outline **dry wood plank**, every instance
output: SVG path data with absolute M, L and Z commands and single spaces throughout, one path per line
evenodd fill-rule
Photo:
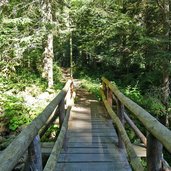
M 71 130 L 69 134 L 66 135 L 69 137 L 75 137 L 86 136 L 84 137 L 89 136 L 94 136 L 92 135 L 97 136 L 107 136 L 105 137 L 109 136 L 110 137 L 115 136 L 117 135 L 113 132 L 108 132 L 106 131 L 102 132 L 98 132 L 94 133 L 90 132 L 86 133 L 88 132 L 82 132 L 84 133 L 80 132 L 76 132 L 72 131 L 71 133 Z
M 97 129 L 97 128 L 101 129 L 112 128 L 112 126 L 108 125 L 91 125 L 90 123 L 88 124 L 89 123 L 85 124 L 80 124 L 76 125 L 75 123 L 71 124 L 70 123 L 70 127 L 72 125 L 72 130 L 73 128 L 77 129 L 75 128 L 80 129 L 91 129 L 89 128 Z
M 146 157 L 146 147 L 141 146 L 139 145 L 133 144 L 133 147 L 138 157 Z
M 53 142 L 42 142 L 41 145 L 41 150 L 43 157 L 44 155 L 49 156 L 50 155 L 55 143 Z
M 113 153 L 111 154 L 121 155 L 121 151 L 117 148 L 117 146 L 113 147 L 108 147 L 104 148 L 98 147 L 94 148 L 96 147 L 91 147 L 87 148 L 89 147 L 85 148 L 86 147 L 79 148 L 75 147 L 63 149 L 61 152 L 61 154 L 101 154 L 101 153 L 103 154 L 108 153 L 106 154 Z
M 86 147 L 79 148 L 81 147 L 77 148 L 79 147 L 73 147 L 62 149 L 61 154 L 102 154 L 100 153 L 104 154 L 107 153 L 107 154 L 111 153 L 119 155 L 121 155 L 121 150 L 118 149 L 117 146 L 111 147 L 102 147 L 104 148 L 97 146 L 99 147 L 90 147 L 84 148 Z M 53 145 L 52 147 L 48 146 L 50 147 L 42 147 L 42 155 L 50 155 L 51 152 L 53 148 Z
M 100 120 L 94 120 L 92 117 L 92 119 L 88 121 L 80 120 L 82 119 L 78 120 L 77 119 L 77 123 L 91 123 L 93 125 L 102 125 L 100 124 L 106 125 L 110 124 L 110 122 L 106 120 L 102 120 L 98 119 Z M 76 121 L 70 121 L 70 123 L 74 122 Z
M 61 154 L 59 158 L 58 163 L 65 162 L 104 162 L 111 161 L 111 162 L 116 160 L 118 161 L 125 162 L 125 158 L 123 158 L 119 155 L 114 154 L 110 153 L 102 153 L 96 154 L 90 153 L 92 154 L 87 154 L 83 153 L 85 154 L 71 154 L 67 155 L 65 154 Z
M 118 139 L 118 137 L 113 136 L 115 137 L 105 137 L 107 136 L 103 137 L 99 137 L 97 136 L 91 137 L 93 136 L 89 136 L 85 137 L 84 136 L 80 137 L 79 138 L 77 137 L 73 137 L 67 138 L 67 142 L 70 142 L 75 143 L 73 142 L 78 143 L 85 143 L 83 142 L 92 143 L 100 143 L 98 142 L 104 143 L 102 142 L 106 143 L 108 142 L 109 143 L 117 143 Z
M 53 142 L 42 142 L 41 144 L 41 148 L 53 148 L 53 147 L 55 143 Z
M 67 143 L 67 148 L 73 147 L 82 148 L 88 148 L 92 147 L 92 148 L 96 147 L 99 148 L 97 147 L 104 148 L 113 147 L 114 149 L 115 145 L 112 143 L 107 142 L 109 143 L 103 143 L 99 142 L 95 143 L 79 143 L 73 142 L 75 143 Z
M 113 162 L 114 161 L 110 162 L 92 162 L 94 163 L 90 162 L 68 163 L 59 163 L 59 166 L 56 171 L 131 171 L 131 169 L 129 165 L 125 164 L 125 162 L 121 162 L 117 161 Z
M 92 129 L 71 129 L 67 131 L 68 135 L 70 132 L 81 133 L 95 133 L 98 132 L 96 133 L 101 132 L 111 132 L 115 130 L 112 128 L 105 128 L 99 129 L 101 128 L 94 128 Z

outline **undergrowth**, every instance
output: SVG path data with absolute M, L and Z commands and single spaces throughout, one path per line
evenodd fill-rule
M 15 73 L 14 73 L 7 78 L 2 76 L 0 78 L 0 123 L 1 121 L 0 128 L 0 135 L 8 134 L 17 134 L 27 125 L 40 113 L 42 112 L 45 107 L 49 102 L 53 96 L 55 96 L 58 91 L 63 87 L 63 83 L 61 83 L 62 73 L 59 67 L 56 67 L 58 66 L 54 67 L 54 87 L 50 90 L 47 89 L 47 81 L 40 76 L 40 75 L 25 69 L 20 70 Z
M 100 100 L 101 98 L 99 91 L 100 89 L 100 75 L 98 75 L 98 74 L 94 72 L 94 73 L 90 70 L 88 71 L 84 69 L 79 68 L 75 68 L 74 73 L 74 78 L 76 78 L 81 80 L 81 86 L 86 89 L 91 93 L 94 94 L 97 99 Z
M 97 99 L 100 100 L 100 98 L 101 100 L 99 91 L 100 87 L 100 83 L 96 80 L 94 80 L 88 77 L 84 78 L 80 81 L 82 81 L 82 85 L 80 85 L 96 96 Z

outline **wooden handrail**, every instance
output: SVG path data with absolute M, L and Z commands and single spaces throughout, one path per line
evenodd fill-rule
M 70 113 L 71 107 L 68 107 L 64 121 L 62 125 L 61 130 L 53 148 L 49 158 L 43 171 L 55 171 L 57 167 L 57 162 L 59 158 L 60 153 L 62 148 L 65 136 L 68 126 L 68 122 Z
M 120 92 L 116 85 L 109 82 L 110 81 L 103 77 L 102 78 L 103 84 L 105 84 L 115 95 L 122 103 L 123 104 L 137 117 L 148 131 L 161 142 L 168 151 L 171 152 L 171 131 L 159 122 L 158 120 L 145 110 L 134 102 Z
M 66 133 L 68 126 L 68 122 L 70 114 L 70 111 L 74 103 L 75 93 L 74 95 L 73 88 L 73 83 L 72 81 L 70 88 L 70 92 L 69 90 L 65 97 L 66 102 L 66 106 L 67 110 L 62 123 L 60 132 L 55 143 L 50 155 L 50 156 L 45 166 L 43 171 L 55 171 L 57 167 L 57 162 L 59 158 L 60 153 L 63 146 Z
M 137 156 L 135 151 L 133 147 L 125 130 L 120 120 L 117 116 L 117 115 L 112 109 L 112 108 L 109 103 L 106 99 L 106 98 L 103 91 L 101 91 L 102 99 L 107 110 L 113 121 L 117 127 L 120 133 L 121 133 L 121 137 L 125 145 L 129 160 L 132 166 L 135 171 L 142 171 L 144 170 L 142 165 L 138 157 Z
M 71 85 L 73 84 L 71 80 L 69 80 L 64 87 L 58 94 L 43 111 L 38 117 L 37 117 L 24 129 L 22 131 L 15 139 L 0 155 L 0 171 L 10 171 L 14 168 L 18 161 L 26 151 L 40 130 L 44 125 L 47 121 L 48 119 L 57 107 L 61 101 L 63 99 L 64 99 Z

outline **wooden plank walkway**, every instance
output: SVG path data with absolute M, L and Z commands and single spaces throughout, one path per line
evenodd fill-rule
M 105 110 L 102 104 L 98 102 L 88 93 L 84 90 L 79 90 L 77 93 L 77 98 L 76 103 L 71 112 L 68 129 L 63 148 L 60 154 L 56 171 L 116 171 L 131 171 L 131 169 L 126 158 L 125 152 L 117 147 L 117 142 L 118 140 L 115 129 L 113 127 L 112 121 L 108 118 Z

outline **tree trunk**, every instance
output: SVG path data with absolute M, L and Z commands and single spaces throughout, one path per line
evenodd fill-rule
M 170 81 L 169 83 L 170 72 L 168 70 L 170 69 L 166 70 L 163 75 L 164 75 L 163 78 L 163 96 L 164 96 L 163 98 L 164 104 L 166 108 L 167 113 L 166 116 L 166 126 L 170 127 L 169 122 L 169 111 L 168 113 L 169 104 L 170 88 Z M 166 20 L 167 28 L 166 35 L 168 38 L 168 44 L 167 48 L 170 53 L 171 51 L 171 24 L 170 25 L 171 17 L 171 1 L 169 0 L 167 6 L 164 8 L 168 9 L 167 13 L 166 16 Z M 170 68 L 170 64 L 171 60 L 169 59 L 167 59 L 167 64 L 168 68 Z M 167 7 L 168 5 L 168 8 Z M 165 68 L 164 70 L 165 71 Z
M 53 49 L 53 34 L 51 33 L 50 32 L 47 36 L 47 40 L 45 45 L 45 49 L 43 55 L 44 55 L 43 64 L 43 71 L 42 76 L 47 79 L 48 83 L 48 88 L 52 87 L 53 85 L 53 56 L 54 58 Z M 42 2 L 42 6 L 43 22 L 47 24 L 47 23 L 50 24 L 52 23 L 52 9 L 50 1 L 48 0 L 47 1 L 43 0 Z
M 73 48 L 72 35 L 72 31 L 70 28 L 70 76 L 72 79 L 73 75 Z
M 53 35 L 51 34 L 49 34 L 47 40 L 47 44 L 45 48 L 44 54 L 43 65 L 44 65 L 43 72 L 43 77 L 46 78 L 47 78 L 48 82 L 48 86 L 49 88 L 53 86 L 53 56 L 54 58 L 53 51 Z

